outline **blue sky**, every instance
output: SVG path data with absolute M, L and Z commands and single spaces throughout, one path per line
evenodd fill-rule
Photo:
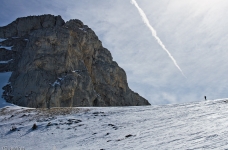
M 183 1 L 177 0 L 138 0 L 137 3 L 144 11 L 150 23 L 157 32 L 158 36 L 169 51 L 173 56 L 184 73 L 187 77 L 187 79 L 183 77 L 166 53 L 155 40 L 150 31 L 143 22 L 135 6 L 131 4 L 130 0 L 69 0 L 66 2 L 59 0 L 51 0 L 47 1 L 43 0 L 38 1 L 32 0 L 1 0 L 0 20 L 0 27 L 8 24 L 17 18 L 32 15 L 39 15 L 46 14 L 61 15 L 64 20 L 75 19 L 79 19 L 95 31 L 104 46 L 111 51 L 114 60 L 126 71 L 128 81 L 130 88 L 149 100 L 150 103 L 155 105 L 196 101 L 200 101 L 204 100 L 204 94 L 209 99 L 215 99 L 228 97 L 228 80 L 227 76 L 228 72 L 227 62 L 228 50 L 227 52 L 228 34 L 228 18 L 227 20 L 228 13 L 227 9 L 228 5 L 228 1 L 224 0 L 187 0 Z

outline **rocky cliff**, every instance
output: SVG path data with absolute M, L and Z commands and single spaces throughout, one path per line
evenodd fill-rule
M 13 72 L 7 85 L 3 87 L 3 97 L 6 101 L 17 105 L 31 107 L 61 107 L 84 106 L 127 106 L 150 105 L 148 101 L 131 90 L 128 86 L 125 72 L 112 58 L 111 54 L 107 49 L 103 47 L 101 42 L 92 29 L 85 25 L 79 20 L 76 19 L 65 22 L 60 16 L 46 15 L 40 16 L 31 16 L 17 19 L 8 25 L 0 28 L 0 72 Z

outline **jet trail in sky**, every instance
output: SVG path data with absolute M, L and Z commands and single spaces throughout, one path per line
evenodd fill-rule
M 140 8 L 135 0 L 133 0 L 131 1 L 134 6 L 135 4 L 135 6 L 138 10 L 143 20 L 143 21 L 150 30 L 151 30 L 152 34 L 159 44 L 163 49 L 164 50 L 166 51 L 169 57 L 170 57 L 174 64 L 179 70 L 185 78 L 187 78 L 184 74 L 180 67 L 178 65 L 176 61 L 170 53 L 166 48 L 165 46 L 157 35 L 157 34 L 154 28 L 150 25 L 149 21 L 146 16 L 142 9 Z

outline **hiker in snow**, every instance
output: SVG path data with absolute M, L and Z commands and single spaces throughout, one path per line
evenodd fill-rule
M 206 97 L 207 96 L 204 96 L 205 100 L 207 100 Z

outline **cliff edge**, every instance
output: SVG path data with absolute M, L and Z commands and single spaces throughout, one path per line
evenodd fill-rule
M 103 47 L 101 42 L 92 29 L 85 25 L 80 20 L 74 19 L 66 22 L 59 16 L 45 15 L 39 16 L 30 16 L 17 19 L 8 25 L 0 28 L 0 72 L 13 72 L 7 85 L 3 87 L 4 92 L 2 96 L 6 101 L 17 105 L 36 108 L 59 107 L 92 106 L 129 106 L 150 105 L 148 101 L 133 91 L 128 87 L 126 75 L 125 71 L 112 59 L 111 53 L 107 49 Z

